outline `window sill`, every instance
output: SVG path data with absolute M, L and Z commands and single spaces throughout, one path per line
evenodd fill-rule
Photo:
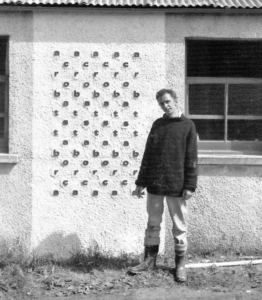
M 17 154 L 10 154 L 0 153 L 0 163 L 5 163 L 14 164 L 18 163 L 19 159 L 19 155 Z
M 218 154 L 214 153 L 214 154 L 211 153 L 205 154 L 202 153 L 198 155 L 198 164 L 201 165 L 262 165 L 262 155 L 256 155 L 226 154 Z

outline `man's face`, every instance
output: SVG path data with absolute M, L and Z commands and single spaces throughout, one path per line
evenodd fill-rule
M 173 117 L 177 116 L 178 110 L 178 106 L 176 101 L 169 93 L 165 93 L 162 97 L 157 100 L 161 108 L 166 114 L 169 117 Z

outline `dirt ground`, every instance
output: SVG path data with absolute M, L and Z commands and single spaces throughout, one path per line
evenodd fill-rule
M 158 287 L 160 288 L 150 288 L 148 289 L 142 288 L 136 291 L 132 291 L 119 293 L 105 294 L 100 295 L 72 296 L 67 297 L 66 299 L 71 300 L 123 300 L 245 300 L 249 299 L 256 300 L 262 300 L 262 294 L 261 290 L 254 291 L 250 292 L 247 290 L 243 289 L 243 291 L 229 291 L 225 292 L 200 290 L 198 291 L 191 290 L 185 287 L 165 288 Z M 47 297 L 49 298 L 40 298 L 46 300 L 53 300 L 54 298 Z
M 168 261 L 162 261 L 162 264 L 158 263 L 158 270 L 140 275 L 132 276 L 127 273 L 128 266 L 119 268 L 114 264 L 99 269 L 99 267 L 87 270 L 88 265 L 78 265 L 74 267 L 70 267 L 51 265 L 38 266 L 33 269 L 28 269 L 26 273 L 18 268 L 10 269 L 9 272 L 2 270 L 0 274 L 0 300 L 29 299 L 45 300 L 60 299 L 65 298 L 69 300 L 96 300 L 100 299 L 109 300 L 179 300 L 244 300 L 248 299 L 257 300 L 262 300 L 262 265 L 255 265 L 249 264 L 244 266 L 224 267 L 217 267 L 213 265 L 211 267 L 198 269 L 188 269 L 188 280 L 186 284 L 178 284 L 174 281 L 173 270 L 167 266 L 173 265 Z M 7 277 L 9 281 L 5 280 Z
M 250 295 L 243 293 L 232 292 L 224 293 L 215 293 L 204 291 L 200 292 L 190 291 L 186 291 L 182 288 L 174 289 L 170 289 L 157 288 L 155 289 L 140 289 L 139 291 L 135 291 L 127 293 L 109 295 L 93 296 L 70 296 L 65 299 L 72 300 L 119 300 L 247 300 L 245 299 L 261 300 L 262 296 L 261 292 L 256 292 Z M 55 298 L 41 298 L 44 300 L 52 300 Z
M 94 300 L 98 299 L 113 300 L 141 300 L 145 299 L 156 300 L 166 300 L 187 299 L 193 300 L 197 299 L 206 300 L 220 300 L 224 299 L 233 300 L 244 300 L 249 299 L 258 300 L 262 300 L 262 265 L 250 266 L 226 267 L 211 267 L 204 269 L 188 269 L 188 283 L 181 285 L 174 282 L 173 277 L 172 270 L 165 268 L 159 268 L 159 270 L 143 275 L 129 277 L 125 273 L 117 274 L 113 271 L 104 271 L 104 278 L 99 278 L 102 274 L 97 274 L 96 278 L 99 282 L 94 282 L 97 286 L 89 287 L 85 295 L 71 295 L 67 294 L 68 290 L 66 286 L 57 293 L 54 291 L 53 296 L 59 297 L 63 297 L 67 295 L 67 299 L 74 300 L 81 300 L 85 299 Z M 38 298 L 45 300 L 50 300 L 53 298 Z M 77 291 L 72 292 L 77 294 Z

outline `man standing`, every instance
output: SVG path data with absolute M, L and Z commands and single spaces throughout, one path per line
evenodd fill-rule
M 165 197 L 173 225 L 172 233 L 174 238 L 175 248 L 175 261 L 176 265 L 175 274 L 175 280 L 179 282 L 186 282 L 185 256 L 187 249 L 187 228 L 186 217 L 187 211 L 186 202 L 192 195 L 196 188 L 197 180 L 197 136 L 194 123 L 188 119 L 179 111 L 176 93 L 170 89 L 162 89 L 155 95 L 158 103 L 165 114 L 154 122 L 148 137 L 146 146 L 139 173 L 136 182 L 136 194 L 141 199 L 143 189 L 146 188 L 148 193 L 147 200 L 148 221 L 144 239 L 145 253 L 144 261 L 139 265 L 128 270 L 135 274 L 146 271 L 155 267 L 160 241 L 160 228 L 164 207 L 164 199 Z

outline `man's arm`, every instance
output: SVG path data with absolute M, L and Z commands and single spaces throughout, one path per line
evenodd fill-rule
M 183 197 L 189 199 L 195 190 L 197 186 L 197 177 L 198 173 L 197 158 L 197 135 L 194 123 L 192 121 L 190 130 L 187 139 L 186 149 L 185 164 L 185 171 L 184 188 Z
M 141 164 L 139 173 L 136 182 L 135 180 L 135 184 L 139 187 L 143 187 L 143 189 L 147 186 L 148 182 L 149 172 L 149 159 L 152 147 L 151 148 L 153 136 L 152 133 L 153 125 L 148 136 L 143 157 Z

